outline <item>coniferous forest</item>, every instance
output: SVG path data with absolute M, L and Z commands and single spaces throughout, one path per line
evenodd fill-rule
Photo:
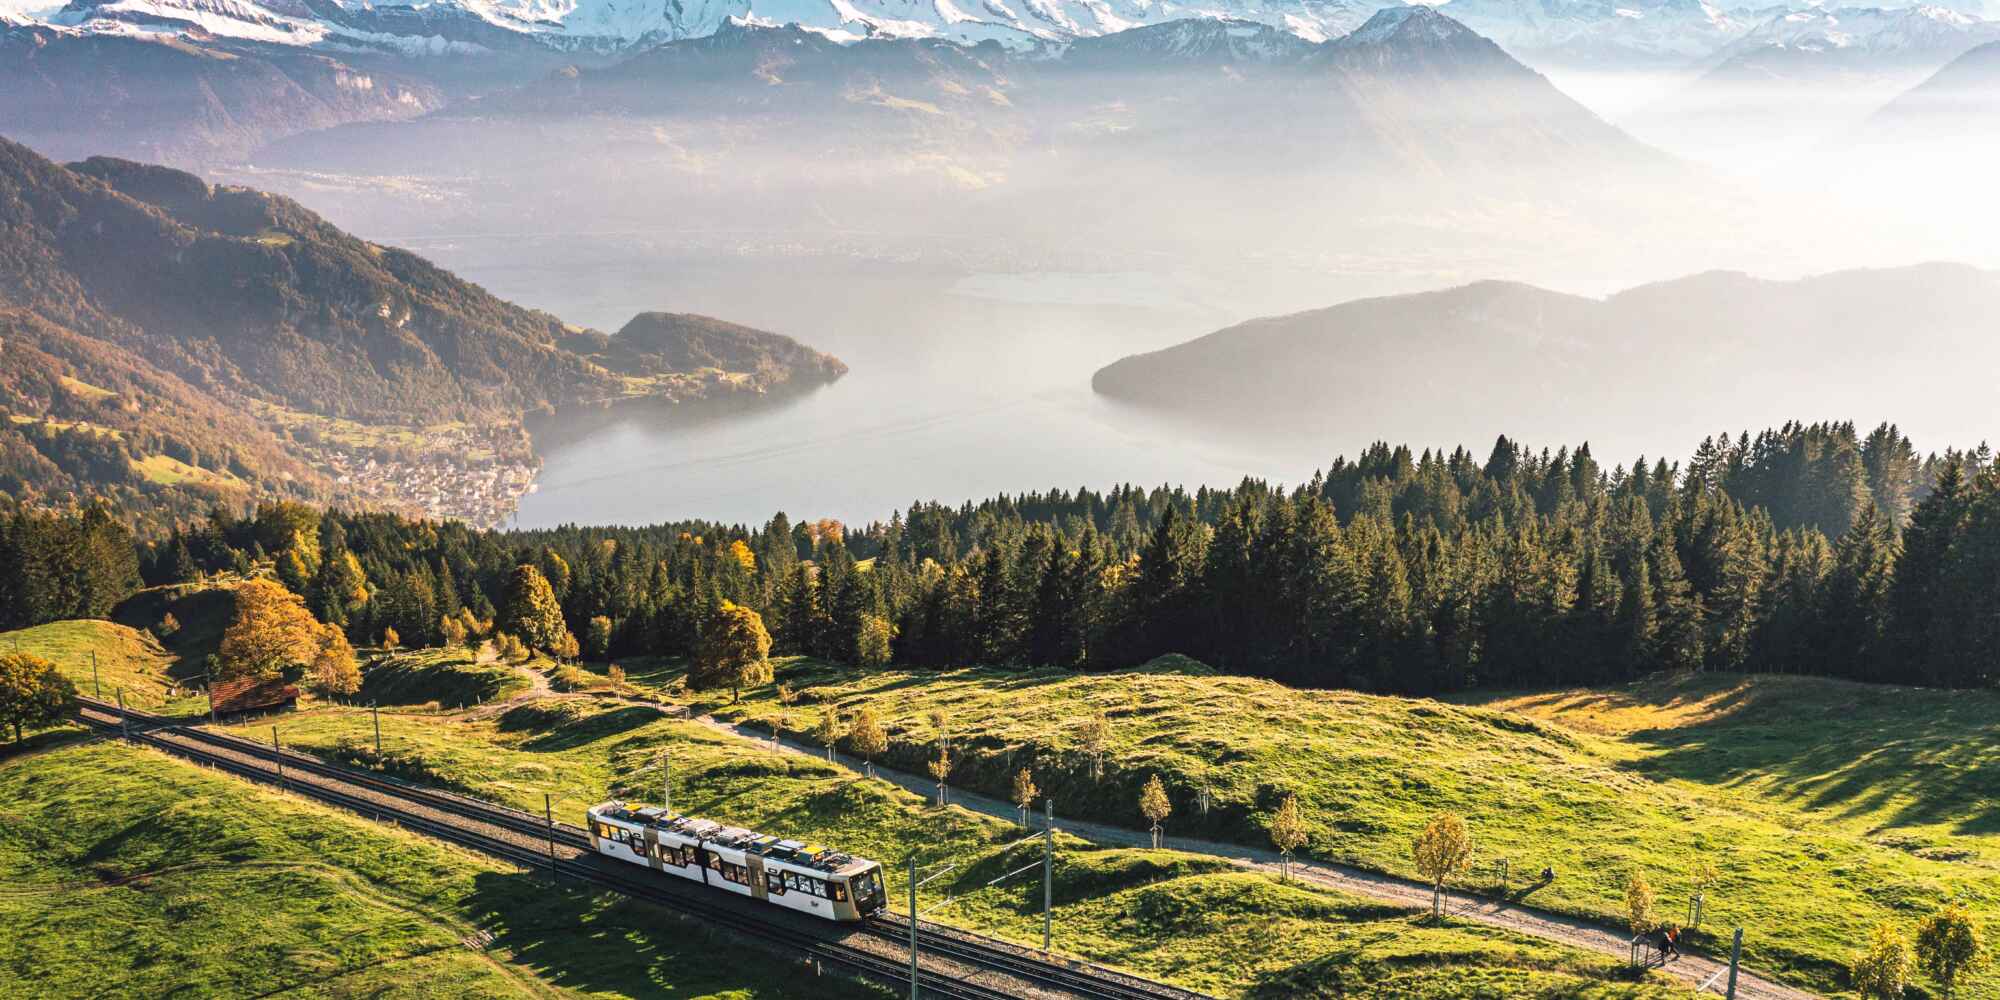
M 1607 467 L 1587 447 L 1532 451 L 1502 436 L 1486 456 L 1376 445 L 1291 488 L 1248 479 L 1233 489 L 1118 488 L 1009 495 L 955 507 L 925 502 L 865 528 L 776 516 L 757 528 L 700 522 L 508 532 L 273 502 L 246 513 L 219 510 L 157 542 L 138 544 L 106 511 L 10 513 L 0 525 L 0 564 L 24 568 L 0 584 L 4 626 L 101 613 L 131 588 L 272 562 L 279 580 L 361 644 L 392 630 L 406 646 L 440 642 L 462 622 L 492 622 L 521 564 L 545 577 L 586 657 L 688 654 L 725 601 L 761 613 L 777 653 L 803 653 L 853 663 L 1043 665 L 1103 670 L 1180 652 L 1227 671 L 1304 685 L 1414 694 L 1619 681 L 1661 670 L 1783 672 L 1954 688 L 2000 683 L 2000 625 L 1990 598 L 2000 587 L 2000 466 L 1987 448 L 1922 454 L 1892 425 L 1860 435 L 1852 424 L 1793 424 L 1761 433 L 1713 436 L 1683 462 L 1641 458 Z

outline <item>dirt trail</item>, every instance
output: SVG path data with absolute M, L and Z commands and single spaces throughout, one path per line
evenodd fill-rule
M 1619 958 L 1629 958 L 1629 934 L 1585 920 L 1497 900 L 1458 893 L 1446 893 L 1446 904 L 1451 915 Z M 1351 894 L 1414 909 L 1430 908 L 1431 887 L 1405 878 L 1314 860 L 1294 860 L 1292 876 Z M 1169 848 L 1217 857 L 1248 869 L 1279 872 L 1282 860 L 1277 851 L 1202 840 L 1168 837 Z M 1056 817 L 1061 830 L 1101 845 L 1150 847 L 1151 833 L 1089 821 L 1068 820 Z M 825 749 L 789 739 L 773 740 L 771 729 L 728 722 L 704 715 L 693 720 L 712 729 L 792 753 L 826 759 Z M 1715 990 L 1719 994 L 1726 978 L 1727 960 L 1691 952 L 1660 970 L 1696 986 L 1721 973 Z M 1740 970 L 1737 991 L 1738 1000 L 1812 1000 L 1816 994 L 1779 984 Z M 1016 823 L 1020 813 L 1013 804 L 962 789 L 951 789 L 952 805 Z M 935 795 L 935 783 L 929 778 L 876 766 L 876 776 L 927 798 Z M 860 774 L 864 769 L 863 761 L 836 753 L 835 762 Z

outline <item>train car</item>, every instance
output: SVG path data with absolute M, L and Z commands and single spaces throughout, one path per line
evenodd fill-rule
M 587 811 L 587 825 L 593 849 L 599 854 L 779 906 L 833 921 L 857 921 L 882 908 L 887 902 L 880 864 L 826 847 L 762 834 L 648 806 L 613 801 L 593 806 Z

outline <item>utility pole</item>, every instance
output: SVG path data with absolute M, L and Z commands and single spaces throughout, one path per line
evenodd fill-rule
M 382 756 L 382 743 L 378 704 L 371 702 L 371 713 L 373 717 L 375 745 L 378 761 Z
M 1043 873 L 1044 904 L 1043 951 L 1047 954 L 1051 948 L 1052 924 L 1052 866 L 1053 844 L 1053 803 L 1051 798 L 1045 798 L 1045 817 Z
M 558 879 L 557 862 L 554 843 L 554 830 L 552 806 L 552 795 L 545 791 L 545 812 L 547 843 L 552 881 Z
M 1738 972 L 1740 961 L 1743 931 L 1740 927 L 1735 930 L 1733 937 L 1727 990 L 1726 994 L 1727 1000 L 1735 1000 L 1737 994 Z
M 919 880 L 916 856 L 913 852 L 909 859 L 909 915 L 910 937 L 910 1000 L 919 1000 L 919 915 L 917 890 L 922 885 L 951 873 L 956 869 L 957 864 L 946 864 L 927 877 Z
M 121 731 L 121 738 L 130 739 L 129 720 L 126 711 L 121 687 L 116 692 Z
M 661 757 L 663 802 L 662 807 L 667 814 L 671 815 L 671 762 L 669 752 L 662 751 Z
M 279 739 L 278 726 L 272 725 L 274 757 L 279 782 L 282 788 L 285 781 L 284 777 L 281 748 Z
M 94 697 L 101 700 L 101 686 L 99 679 L 98 659 L 95 650 L 91 650 L 91 657 Z

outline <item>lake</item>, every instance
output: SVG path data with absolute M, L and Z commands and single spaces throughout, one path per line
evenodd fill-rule
M 459 239 L 407 239 L 403 243 L 513 300 L 610 332 L 646 309 L 698 312 L 785 333 L 846 360 L 851 373 L 829 387 L 759 406 L 646 406 L 562 415 L 530 424 L 544 464 L 535 492 L 522 499 L 517 524 L 540 528 L 570 522 L 637 524 L 684 518 L 757 523 L 781 509 L 793 518 L 830 517 L 860 523 L 883 518 L 919 499 L 955 502 L 1035 489 L 1139 483 L 1232 484 L 1249 474 L 1296 483 L 1339 452 L 1367 442 L 1232 441 L 1097 398 L 1088 384 L 1094 370 L 1129 353 L 1166 347 L 1254 316 L 1320 305 L 1417 279 L 1313 279 L 1308 291 L 1282 291 L 1253 277 L 1145 271 L 1099 273 L 971 274 L 913 264 L 816 259 L 689 260 L 595 239 Z

